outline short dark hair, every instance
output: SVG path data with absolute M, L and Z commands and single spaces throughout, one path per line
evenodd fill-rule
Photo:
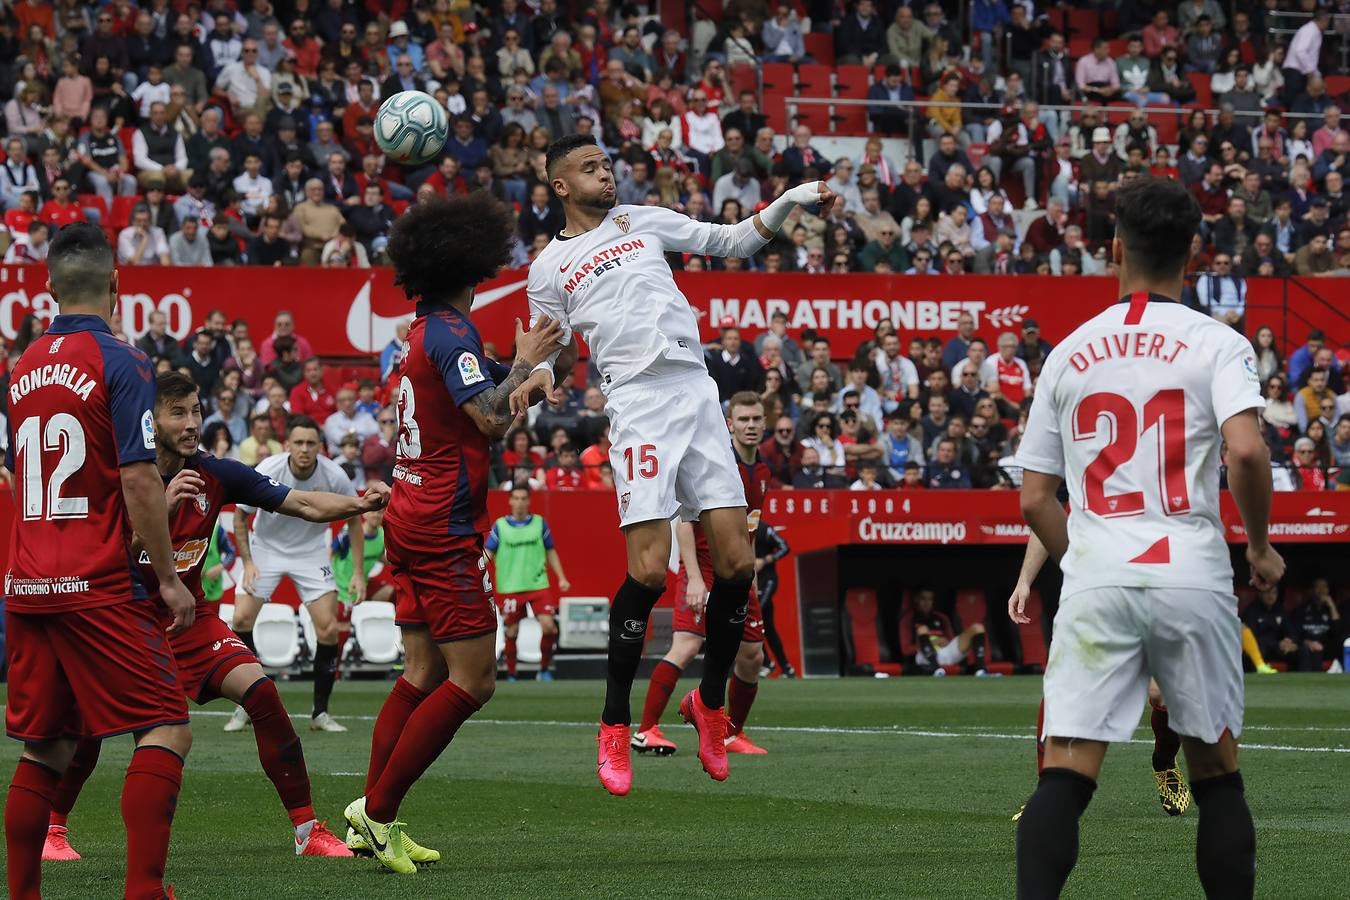
M 313 429 L 321 438 L 323 433 L 317 422 L 311 417 L 303 415 L 292 415 L 287 422 L 287 434 L 288 438 L 296 429 Z
M 1192 237 L 1199 229 L 1202 213 L 1195 196 L 1178 182 L 1160 178 L 1147 177 L 1137 179 L 1117 191 L 1116 212 L 1117 216 L 1116 231 L 1124 246 L 1127 262 L 1131 269 L 1152 277 L 1175 277 L 1184 267 L 1189 256 Z
M 397 280 L 409 298 L 419 297 L 429 302 L 443 302 L 491 277 L 510 260 L 514 228 L 511 210 L 484 191 L 416 204 L 396 220 L 391 230 L 386 252 L 397 273 Z
M 107 293 L 111 273 L 114 266 L 113 251 L 101 228 L 86 222 L 78 222 L 66 226 L 59 230 L 48 251 L 47 264 L 50 282 L 59 304 L 62 297 L 90 299 Z
M 156 407 L 170 401 L 180 400 L 199 392 L 199 387 L 193 379 L 175 370 L 171 370 L 159 374 L 156 378 Z
M 290 336 L 280 336 L 275 339 L 273 343 L 273 350 L 278 357 L 284 353 L 295 351 L 296 347 L 296 342 L 294 338 Z
M 551 177 L 557 164 L 562 161 L 573 152 L 586 146 L 599 146 L 596 140 L 592 135 L 573 134 L 557 139 L 550 144 L 546 152 L 546 173 Z
M 525 493 L 528 498 L 532 494 L 528 482 L 519 484 L 513 481 L 512 483 L 511 492 L 513 494 L 518 491 Z

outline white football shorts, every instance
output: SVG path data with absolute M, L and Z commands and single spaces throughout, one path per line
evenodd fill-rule
M 1140 710 L 1147 699 L 1150 676 L 1156 679 L 1167 705 L 1170 727 L 1179 734 L 1215 744 L 1226 729 L 1236 738 L 1241 734 L 1244 709 L 1244 688 L 1240 649 L 1241 627 L 1233 594 L 1205 589 L 1108 587 L 1083 590 L 1062 601 L 1054 621 L 1054 631 L 1043 687 L 1045 703 L 1044 735 L 1116 742 L 1130 740 L 1140 723 Z
M 607 398 L 606 413 L 610 421 L 610 457 L 618 500 L 621 526 L 654 520 L 669 520 L 678 514 L 686 521 L 695 521 L 705 509 L 746 506 L 745 494 L 715 382 L 701 369 L 671 375 L 635 378 L 613 389 Z
M 961 651 L 959 636 L 953 638 L 946 644 L 937 648 L 936 655 L 937 662 L 942 666 L 957 665 L 965 662 L 968 654 Z
M 265 601 L 269 600 L 284 576 L 290 578 L 302 602 L 307 605 L 329 593 L 337 590 L 330 559 L 326 556 L 301 558 L 283 558 L 254 547 L 253 559 L 258 572 L 251 595 Z

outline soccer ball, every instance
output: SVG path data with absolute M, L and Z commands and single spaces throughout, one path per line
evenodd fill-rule
M 441 152 L 448 136 L 446 110 L 430 95 L 420 91 L 405 91 L 394 94 L 381 104 L 374 125 L 375 138 L 382 150 L 394 161 L 412 165 L 425 163 L 437 157 Z

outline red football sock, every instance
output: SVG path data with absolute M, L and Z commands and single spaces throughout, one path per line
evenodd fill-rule
M 517 673 L 517 638 L 507 637 L 505 643 L 504 654 L 508 676 L 515 677 Z
M 648 690 L 644 704 L 639 733 L 658 725 L 682 673 L 682 669 L 666 659 L 658 661 L 651 675 Z
M 58 791 L 60 776 L 56 771 L 31 759 L 21 758 L 15 770 L 8 792 L 5 810 L 5 828 L 9 897 L 15 900 L 41 900 L 41 855 L 54 798 Z
M 481 705 L 471 696 L 452 682 L 446 681 L 428 696 L 409 719 L 377 784 L 366 796 L 366 812 L 376 822 L 389 822 L 395 819 L 404 796 L 415 782 L 449 745 L 458 729 Z
M 544 633 L 541 637 L 540 649 L 541 653 L 540 671 L 548 670 L 552 660 L 553 652 L 557 637 L 556 634 Z
M 758 684 L 744 681 L 738 677 L 733 672 L 729 681 L 728 689 L 727 712 L 728 722 L 727 735 L 739 734 L 742 730 L 757 695 Z
M 1043 698 L 1038 710 L 1035 745 L 1036 745 L 1037 767 L 1038 775 L 1044 767 L 1045 745 L 1045 741 L 1043 736 L 1045 705 Z
M 395 683 L 380 711 L 374 725 L 370 758 L 364 794 L 369 794 L 381 776 L 393 750 L 413 713 L 429 695 L 401 676 Z
M 163 881 L 169 846 L 171 828 L 182 780 L 183 760 L 176 752 L 161 746 L 141 746 L 134 751 L 127 771 L 121 802 L 121 808 L 127 834 L 127 875 L 125 900 L 161 900 L 165 895 Z
M 274 683 L 264 676 L 247 689 L 241 704 L 250 717 L 262 767 L 272 783 L 293 824 L 297 826 L 316 819 L 302 746 Z
M 53 799 L 53 807 L 48 824 L 55 826 L 66 826 L 69 815 L 78 798 L 85 783 L 96 767 L 101 749 L 101 740 L 84 739 L 79 742 L 74 756 L 62 776 Z

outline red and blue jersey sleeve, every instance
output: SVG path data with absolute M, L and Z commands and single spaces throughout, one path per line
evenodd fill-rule
M 109 334 L 94 332 L 100 350 L 118 461 L 121 466 L 137 462 L 154 461 L 156 454 L 154 419 L 153 412 L 156 395 L 154 374 L 148 358 L 143 352 L 126 344 Z
M 512 367 L 490 359 L 485 360 L 487 371 L 489 376 L 496 385 L 500 385 L 505 382 L 509 375 Z
M 500 537 L 499 530 L 501 527 L 501 521 L 494 523 L 486 538 L 485 547 L 487 551 L 495 553 L 500 545 Z
M 554 542 L 549 525 L 546 520 L 542 520 L 542 538 L 545 550 L 554 550 Z
M 203 453 L 196 459 L 196 467 L 218 480 L 222 487 L 222 501 L 226 504 L 244 505 L 250 508 L 276 512 L 287 497 L 291 489 L 264 475 L 236 460 L 219 459 Z
M 445 311 L 426 316 L 423 351 L 439 371 L 454 403 L 460 407 L 478 394 L 494 386 L 495 382 L 482 351 L 482 343 L 476 328 L 464 317 L 453 311 Z

